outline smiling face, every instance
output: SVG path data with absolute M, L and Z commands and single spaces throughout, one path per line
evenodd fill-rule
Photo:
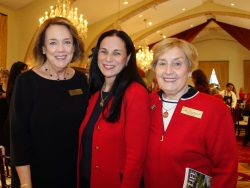
M 188 61 L 185 55 L 182 50 L 178 47 L 175 47 L 160 55 L 156 63 L 155 70 L 157 80 L 160 87 L 164 92 L 164 97 L 169 99 L 176 100 L 180 99 L 182 95 L 186 93 L 188 89 L 188 77 L 190 74 L 190 70 L 188 66 Z
M 47 63 L 49 63 L 51 67 L 52 66 L 54 70 L 60 70 L 65 68 L 71 61 L 73 56 L 74 50 L 73 38 L 67 27 L 62 25 L 50 25 L 47 29 L 45 33 L 45 39 L 43 49 L 43 53 L 46 54 L 47 59 Z
M 106 83 L 107 82 L 113 82 L 118 74 L 119 74 L 126 65 L 127 57 L 127 53 L 124 41 L 118 37 L 116 36 L 110 36 L 105 38 L 104 38 L 100 44 L 99 50 L 98 53 L 98 66 L 105 78 Z

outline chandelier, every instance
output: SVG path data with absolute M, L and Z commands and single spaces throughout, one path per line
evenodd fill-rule
M 45 16 L 40 18 L 39 20 L 40 24 L 41 25 L 46 19 L 56 17 L 64 17 L 70 20 L 74 25 L 77 29 L 79 33 L 83 39 L 87 38 L 88 27 L 87 29 L 88 22 L 87 21 L 83 19 L 83 14 L 80 14 L 78 17 L 78 9 L 76 8 L 71 8 L 71 1 L 73 0 L 58 0 L 58 4 L 55 6 L 51 6 L 50 8 L 50 12 L 45 12 Z
M 153 58 L 153 51 L 148 49 L 150 48 L 147 46 L 147 42 L 148 41 L 144 40 L 144 44 L 143 45 L 138 51 L 136 54 L 137 63 L 138 67 L 142 69 L 142 70 L 146 72 L 150 67 L 150 63 L 152 62 Z M 146 29 L 146 21 L 147 21 L 145 18 L 144 22 L 145 20 L 145 31 Z
M 148 49 L 150 48 L 147 45 L 146 41 L 145 41 L 143 46 L 139 49 L 136 55 L 137 63 L 138 67 L 142 69 L 142 70 L 146 72 L 150 67 L 150 63 L 152 62 L 153 58 L 153 51 Z

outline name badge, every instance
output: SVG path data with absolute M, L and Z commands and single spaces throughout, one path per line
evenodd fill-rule
M 186 107 L 182 107 L 181 113 L 184 114 L 197 118 L 201 119 L 203 112 L 198 110 Z
M 83 94 L 83 93 L 82 89 L 76 89 L 72 90 L 68 90 L 71 97 L 72 96 L 79 95 Z

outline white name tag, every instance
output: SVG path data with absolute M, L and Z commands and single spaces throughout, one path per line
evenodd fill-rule
M 182 107 L 181 113 L 184 114 L 194 117 L 201 119 L 203 112 L 201 111 L 186 107 Z

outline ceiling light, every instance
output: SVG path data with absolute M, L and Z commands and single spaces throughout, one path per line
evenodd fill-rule
M 50 12 L 45 12 L 45 16 L 39 19 L 40 25 L 46 20 L 49 18 L 58 17 L 64 17 L 70 20 L 74 25 L 77 29 L 79 33 L 82 37 L 84 40 L 87 36 L 88 28 L 87 29 L 88 21 L 83 19 L 83 14 L 80 14 L 80 16 L 78 16 L 78 9 L 76 8 L 71 8 L 71 0 L 58 0 L 58 4 L 55 6 L 51 6 L 50 8 Z
M 147 40 L 145 38 L 143 46 L 140 48 L 136 54 L 137 64 L 139 68 L 146 72 L 150 67 L 150 64 L 153 59 L 153 51 L 151 50 L 149 50 L 149 48 L 147 44 Z M 145 34 L 146 32 L 146 25 L 147 19 L 144 19 L 145 25 Z

